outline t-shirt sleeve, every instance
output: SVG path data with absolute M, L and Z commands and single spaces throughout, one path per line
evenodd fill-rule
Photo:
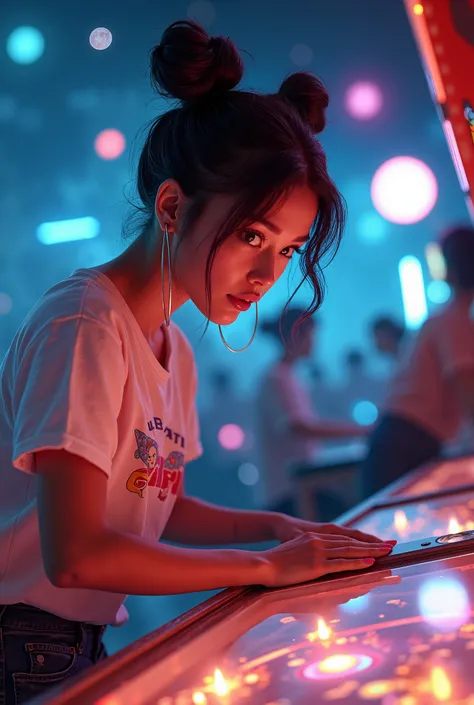
M 30 335 L 18 356 L 17 367 L 13 385 L 13 466 L 27 472 L 35 473 L 35 452 L 48 449 L 62 449 L 79 456 L 98 467 L 109 476 L 118 442 L 117 421 L 121 407 L 126 376 L 126 368 L 120 336 L 112 324 L 80 315 L 56 320 Z
M 436 335 L 436 345 L 441 363 L 443 372 L 446 377 L 452 376 L 456 373 L 465 370 L 470 370 L 474 371 L 474 321 L 460 311 L 455 311 L 451 317 L 446 317 L 442 326 L 439 326 L 437 331 L 433 331 Z

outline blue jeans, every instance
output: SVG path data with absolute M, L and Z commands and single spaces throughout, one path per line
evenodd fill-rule
M 0 605 L 0 705 L 24 705 L 32 698 L 42 695 L 49 689 L 87 669 L 108 656 L 101 640 L 106 627 L 67 620 L 53 614 L 25 604 L 18 603 L 11 605 Z

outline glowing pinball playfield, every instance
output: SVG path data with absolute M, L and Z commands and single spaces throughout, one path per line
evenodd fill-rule
M 351 705 L 374 703 L 382 705 L 429 705 L 442 702 L 452 705 L 474 705 L 474 537 L 440 547 L 436 559 L 424 561 L 417 555 L 406 555 L 395 569 L 378 564 L 368 571 L 328 577 L 300 586 L 278 590 L 253 589 L 227 590 L 100 664 L 67 689 L 44 701 L 56 705 L 273 705 L 336 703 Z M 349 525 L 407 542 L 474 530 L 474 458 L 464 458 L 421 468 L 340 519 Z

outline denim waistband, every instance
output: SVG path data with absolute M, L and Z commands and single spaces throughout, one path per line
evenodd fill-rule
M 101 637 L 107 625 L 98 625 L 89 623 L 70 620 L 63 618 L 34 606 L 22 603 L 13 603 L 15 604 L 0 605 L 0 622 L 1 626 L 8 626 L 22 628 L 26 630 L 39 630 L 75 633 L 79 629 Z

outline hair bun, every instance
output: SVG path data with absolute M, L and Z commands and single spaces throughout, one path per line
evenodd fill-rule
M 284 80 L 278 92 L 278 96 L 282 97 L 289 101 L 297 111 L 304 122 L 309 125 L 315 134 L 322 132 L 326 124 L 325 113 L 329 103 L 329 97 L 326 89 L 322 82 L 313 75 L 306 72 L 298 72 L 291 75 Z
M 163 33 L 160 44 L 151 51 L 151 74 L 152 82 L 159 93 L 164 96 L 177 98 L 184 102 L 189 101 L 207 94 L 228 91 L 236 87 L 243 77 L 243 63 L 233 42 L 227 37 L 213 36 L 209 37 L 203 28 L 195 22 L 190 20 L 173 22 Z

